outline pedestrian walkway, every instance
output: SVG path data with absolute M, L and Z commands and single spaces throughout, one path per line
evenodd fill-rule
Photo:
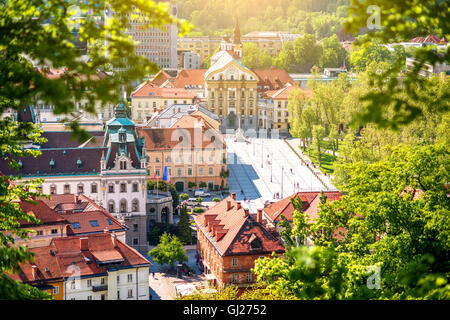
M 320 179 L 323 183 L 328 189 L 330 191 L 336 191 L 337 189 L 331 182 L 330 176 L 329 175 L 325 175 L 319 168 L 312 166 L 312 162 L 306 154 L 304 154 L 300 147 L 301 145 L 301 139 L 295 138 L 290 138 L 292 139 L 287 139 L 286 138 L 285 143 L 293 149 L 297 155 L 297 156 L 301 158 L 304 163 L 306 163 L 311 171 L 314 172 L 318 179 Z M 332 151 L 330 151 L 331 153 L 332 155 Z
M 256 212 L 256 209 L 263 207 L 266 201 L 275 201 L 299 191 L 323 191 L 334 189 L 327 179 L 325 182 L 306 166 L 306 159 L 302 162 L 297 153 L 282 139 L 266 139 L 252 138 L 247 142 L 237 142 L 233 139 L 226 139 L 227 147 L 228 167 L 230 170 L 230 176 L 227 181 L 231 192 L 236 192 L 237 199 L 242 201 L 251 199 L 249 203 L 244 201 L 243 206 L 249 207 L 252 212 Z

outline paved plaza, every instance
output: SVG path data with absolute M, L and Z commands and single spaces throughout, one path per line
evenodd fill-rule
M 320 191 L 335 190 L 328 180 L 316 172 L 316 174 L 313 173 L 313 168 L 309 168 L 305 163 L 309 163 L 307 157 L 302 161 L 300 156 L 291 148 L 287 142 L 282 139 L 274 139 L 250 138 L 248 142 L 236 142 L 234 138 L 226 139 L 227 147 L 228 167 L 230 170 L 230 175 L 227 181 L 230 188 L 230 192 L 235 192 L 238 200 L 244 201 L 244 206 L 249 207 L 251 211 L 256 212 L 256 208 L 262 208 L 265 201 L 277 201 L 276 196 L 277 192 L 280 199 L 297 192 L 312 191 Z

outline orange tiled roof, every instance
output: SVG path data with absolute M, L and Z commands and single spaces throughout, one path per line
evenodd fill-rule
M 172 124 L 171 128 L 196 128 L 200 126 L 201 125 L 205 130 L 212 129 L 213 129 L 213 126 L 212 126 L 202 117 L 198 115 L 182 115 L 176 122 Z
M 296 89 L 300 89 L 305 95 L 306 97 L 310 98 L 312 94 L 312 90 L 305 89 L 301 89 L 301 88 L 297 86 L 288 85 L 278 90 L 273 90 L 265 91 L 262 95 L 268 97 L 274 100 L 288 100 L 291 92 Z
M 46 204 L 43 200 L 35 199 L 35 204 L 22 201 L 21 200 L 19 204 L 23 212 L 30 215 L 33 215 L 44 224 L 54 224 L 69 223 L 61 215 L 56 212 Z M 36 224 L 25 221 L 20 221 L 22 227 L 30 226 Z
M 317 216 L 319 210 L 318 206 L 320 202 L 320 192 L 298 192 L 272 204 L 263 209 L 264 213 L 273 221 L 281 221 L 281 215 L 284 215 L 288 221 L 292 221 L 292 216 L 294 209 L 290 200 L 298 196 L 302 200 L 303 206 L 302 210 L 307 213 L 311 220 L 314 220 Z M 333 191 L 325 191 L 324 193 L 330 201 L 338 200 L 342 197 L 342 193 Z
M 207 69 L 183 69 L 177 76 L 174 80 L 173 83 L 176 88 L 185 88 L 185 86 L 190 85 L 202 86 L 202 88 L 205 88 L 205 85 L 204 76 Z
M 194 92 L 188 91 L 182 88 L 166 88 L 154 87 L 148 82 L 136 90 L 131 94 L 133 98 L 134 97 L 168 98 L 177 99 L 177 98 L 182 99 L 193 99 L 197 97 L 197 96 Z
M 162 70 L 160 70 L 149 82 L 153 85 L 157 87 L 161 86 L 162 84 L 168 80 L 173 79 L 166 71 Z
M 239 209 L 239 204 L 231 195 L 200 215 L 195 219 L 198 226 L 221 255 L 247 254 L 251 254 L 253 249 L 250 248 L 250 239 L 256 237 L 260 239 L 261 243 L 261 248 L 257 253 L 269 253 L 274 251 L 278 253 L 284 252 L 284 248 L 281 243 L 278 237 L 276 237 L 271 233 L 261 224 L 257 222 L 254 214 L 246 214 L 245 209 L 241 206 Z M 230 206 L 228 210 L 228 201 Z
M 257 91 L 277 90 L 281 89 L 288 83 L 295 86 L 295 81 L 291 77 L 285 70 L 276 68 L 277 67 L 272 67 L 268 69 L 253 69 L 252 71 L 259 77 L 258 86 L 262 87 Z M 264 86 L 268 86 L 270 89 L 264 89 Z

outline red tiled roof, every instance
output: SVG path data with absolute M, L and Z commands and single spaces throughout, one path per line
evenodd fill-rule
M 151 84 L 147 83 L 136 90 L 132 93 L 132 97 L 140 97 L 163 98 L 170 98 L 174 99 L 178 98 L 183 99 L 193 99 L 198 96 L 194 92 L 188 91 L 183 88 L 167 88 L 153 87 Z
M 174 80 L 173 83 L 176 88 L 185 88 L 185 86 L 190 85 L 194 85 L 198 86 L 201 85 L 204 89 L 205 85 L 204 76 L 207 69 L 183 69 L 177 76 Z
M 158 87 L 162 85 L 165 81 L 172 79 L 172 78 L 168 73 L 163 70 L 160 70 L 149 82 L 155 86 Z
M 297 86 L 288 85 L 278 90 L 273 90 L 265 91 L 262 95 L 268 97 L 274 100 L 288 100 L 290 94 L 293 90 L 297 89 L 301 90 L 301 92 L 305 94 L 306 97 L 310 98 L 312 94 L 312 90 L 307 89 L 303 89 Z
M 238 202 L 229 196 L 196 218 L 197 225 L 208 238 L 209 236 L 210 241 L 218 250 L 221 255 L 227 255 L 252 253 L 249 239 L 258 237 L 261 242 L 261 248 L 257 253 L 284 252 L 284 248 L 279 239 L 272 234 L 261 224 L 257 222 L 255 216 L 251 214 L 246 215 L 243 207 L 238 208 Z M 228 211 L 228 201 L 230 201 L 230 208 Z
M 320 192 L 298 192 L 277 202 L 271 204 L 263 209 L 264 213 L 273 221 L 281 221 L 281 215 L 284 215 L 288 221 L 292 221 L 292 216 L 294 209 L 292 204 L 291 199 L 298 197 L 302 200 L 303 206 L 302 210 L 307 213 L 311 220 L 315 219 L 319 210 L 318 205 L 320 202 Z M 342 193 L 333 191 L 325 191 L 324 194 L 326 195 L 330 202 L 333 201 L 338 200 L 342 197 Z
M 34 200 L 35 204 L 22 201 L 21 200 L 19 204 L 23 212 L 30 215 L 33 215 L 44 224 L 60 224 L 69 223 L 64 218 L 48 206 L 43 200 Z M 20 221 L 22 227 L 30 226 L 36 224 L 25 221 Z
M 295 86 L 295 81 L 291 77 L 285 70 L 276 68 L 277 67 L 272 67 L 268 69 L 253 69 L 252 71 L 259 77 L 258 86 L 262 87 L 257 91 L 277 90 L 281 89 L 288 83 Z M 269 89 L 264 89 L 264 86 L 269 86 Z
M 201 123 L 202 127 L 206 130 L 211 129 L 213 129 L 213 126 L 212 126 L 202 117 L 198 115 L 182 115 L 176 122 L 172 124 L 171 128 L 195 128 L 199 126 Z
M 122 267 L 150 265 L 149 261 L 136 251 L 130 247 L 108 233 L 102 233 L 100 234 L 94 234 L 86 236 L 78 236 L 59 238 L 55 238 L 51 241 L 56 250 L 56 255 L 63 271 L 65 277 L 71 276 L 73 271 L 73 265 L 76 265 L 80 270 L 80 276 L 92 275 L 106 273 L 106 268 L 98 264 L 98 262 L 102 263 L 110 261 L 123 259 Z M 81 250 L 81 238 L 88 238 L 88 250 Z M 90 258 L 92 262 L 88 263 L 85 258 Z
M 90 233 L 95 232 L 102 232 L 106 229 L 109 231 L 116 231 L 125 230 L 126 227 L 123 225 L 107 211 L 102 206 L 98 205 L 91 199 L 83 195 L 65 194 L 61 195 L 52 195 L 50 200 L 48 199 L 43 199 L 43 201 L 51 208 L 60 213 L 58 213 L 66 222 L 71 224 L 67 231 L 68 235 L 73 235 Z M 79 223 L 80 228 L 74 228 L 73 223 Z M 94 225 L 91 225 L 90 221 L 95 221 L 97 221 L 98 226 Z

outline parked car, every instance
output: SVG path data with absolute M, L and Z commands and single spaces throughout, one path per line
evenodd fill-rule
M 203 190 L 196 190 L 194 194 L 197 198 L 198 196 L 203 197 L 209 197 L 211 196 L 210 193 L 208 193 Z

